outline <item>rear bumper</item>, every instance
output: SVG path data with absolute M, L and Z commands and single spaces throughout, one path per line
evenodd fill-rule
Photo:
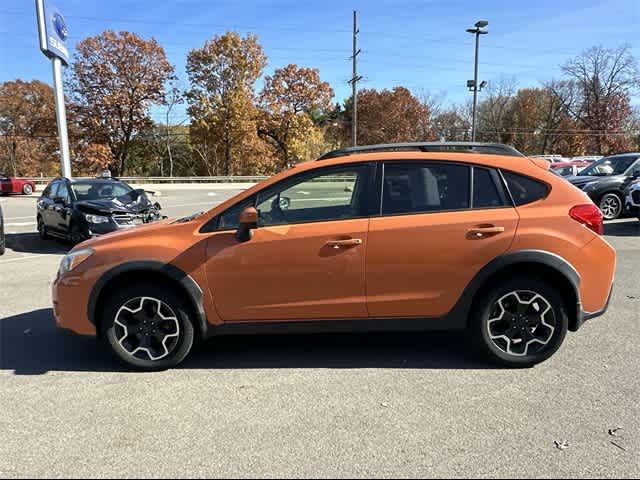
M 576 322 L 574 331 L 579 330 L 586 322 L 590 320 L 601 316 L 605 314 L 609 307 L 613 292 L 613 285 L 612 285 L 606 302 L 603 308 L 597 311 L 592 312 L 588 312 L 583 309 L 581 305 L 579 307 L 578 317 Z

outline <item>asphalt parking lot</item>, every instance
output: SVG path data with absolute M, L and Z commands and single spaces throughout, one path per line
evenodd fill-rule
M 55 330 L 50 311 L 50 285 L 67 245 L 53 241 L 41 243 L 35 233 L 35 197 L 2 197 L 9 251 L 0 261 L 0 477 L 100 477 L 123 476 L 177 477 L 198 476 L 228 477 L 251 476 L 282 477 L 471 477 L 639 477 L 640 469 L 640 223 L 634 219 L 607 224 L 606 237 L 619 251 L 616 286 L 609 312 L 568 337 L 563 349 L 550 361 L 530 370 L 506 370 L 493 367 L 474 356 L 463 334 L 339 335 L 308 337 L 258 337 L 226 338 L 202 345 L 181 368 L 163 373 L 141 374 L 125 372 L 95 340 L 69 336 Z M 197 190 L 168 190 L 158 199 L 169 216 L 179 216 L 207 209 L 237 192 L 237 187 L 202 187 Z M 553 441 L 569 442 L 566 449 L 558 449 Z

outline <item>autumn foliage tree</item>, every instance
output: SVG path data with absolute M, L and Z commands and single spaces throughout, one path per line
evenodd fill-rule
M 258 111 L 255 105 L 255 83 L 261 75 L 266 63 L 266 58 L 256 36 L 250 35 L 243 38 L 234 31 L 221 36 L 217 36 L 206 42 L 202 48 L 192 50 L 187 56 L 187 71 L 191 85 L 186 94 L 189 114 L 191 118 L 191 138 L 196 152 L 212 174 L 236 174 L 246 170 L 246 164 L 256 152 L 257 122 Z
M 25 175 L 52 174 L 57 173 L 58 159 L 55 153 L 57 148 L 55 107 L 53 90 L 49 85 L 36 80 L 29 82 L 17 80 L 0 84 L 0 171 L 5 171 L 13 175 Z
M 300 161 L 308 160 L 318 151 L 313 146 L 323 147 L 320 130 L 311 116 L 312 111 L 317 114 L 330 110 L 334 92 L 330 85 L 322 81 L 318 70 L 291 64 L 283 68 L 277 69 L 272 76 L 267 76 L 259 100 L 261 115 L 258 132 L 264 138 L 273 143 L 277 150 L 281 166 L 286 168 Z
M 146 40 L 133 33 L 106 31 L 98 36 L 86 38 L 77 45 L 73 61 L 73 74 L 71 78 L 71 88 L 79 108 L 80 120 L 86 135 L 91 139 L 91 143 L 108 145 L 117 164 L 111 167 L 121 176 L 127 172 L 127 162 L 132 139 L 135 133 L 145 129 L 150 124 L 149 109 L 153 104 L 162 104 L 165 99 L 165 83 L 173 78 L 174 68 L 168 61 L 164 50 L 155 39 Z
M 371 89 L 360 91 L 358 95 L 358 133 L 359 143 L 364 144 L 390 143 L 420 141 L 430 139 L 431 132 L 425 131 L 423 127 L 425 123 L 424 119 L 430 117 L 430 113 L 427 107 L 406 88 L 402 87 L 396 87 L 392 90 L 383 90 L 379 91 Z M 351 114 L 352 106 L 350 102 L 347 106 L 347 116 Z

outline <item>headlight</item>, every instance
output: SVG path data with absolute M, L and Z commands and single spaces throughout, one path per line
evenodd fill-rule
M 85 218 L 89 223 L 94 224 L 100 224 L 107 223 L 111 222 L 109 217 L 96 215 L 87 214 L 86 213 Z
M 94 250 L 90 248 L 86 248 L 71 252 L 64 257 L 63 258 L 60 264 L 59 271 L 60 275 L 64 274 L 73 270 L 79 265 L 90 257 L 94 252 Z

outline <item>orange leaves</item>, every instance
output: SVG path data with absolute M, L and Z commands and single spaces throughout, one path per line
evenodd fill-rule
M 396 87 L 392 90 L 362 90 L 358 96 L 358 136 L 361 144 L 390 143 L 426 140 L 430 134 L 421 127 L 428 122 L 430 114 L 429 109 L 424 105 L 407 89 L 403 87 Z
M 151 105 L 164 103 L 165 97 L 165 83 L 173 78 L 174 68 L 169 62 L 163 49 L 155 39 L 146 40 L 131 32 L 114 32 L 109 30 L 97 36 L 86 38 L 77 45 L 73 65 L 72 88 L 79 106 L 80 120 L 91 140 L 108 144 L 118 163 L 115 169 L 119 175 L 124 175 L 129 148 L 134 134 L 142 130 L 150 124 L 148 110 Z
M 333 90 L 328 83 L 321 80 L 318 69 L 300 67 L 291 63 L 285 67 L 276 70 L 273 75 L 265 78 L 264 87 L 259 97 L 260 113 L 259 134 L 275 148 L 281 167 L 285 168 L 297 162 L 309 160 L 324 149 L 323 135 L 321 129 L 316 125 L 311 117 L 312 113 L 327 113 L 332 106 Z

